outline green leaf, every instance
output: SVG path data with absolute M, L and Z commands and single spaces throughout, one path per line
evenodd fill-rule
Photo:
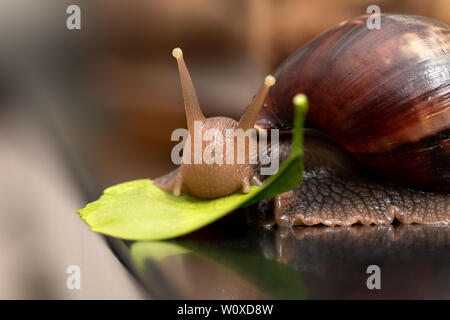
M 281 165 L 278 172 L 266 180 L 262 187 L 252 186 L 249 194 L 236 193 L 226 197 L 210 200 L 200 200 L 188 195 L 175 196 L 160 189 L 154 185 L 153 181 L 147 179 L 128 182 L 107 188 L 99 199 L 89 204 L 78 212 L 83 220 L 90 226 L 92 231 L 128 240 L 160 240 L 178 237 L 199 229 L 215 221 L 238 208 L 250 205 L 264 199 L 270 198 L 294 188 L 299 185 L 303 177 L 302 129 L 307 108 L 307 98 L 303 95 L 298 95 L 294 98 L 295 112 L 292 150 L 290 155 Z

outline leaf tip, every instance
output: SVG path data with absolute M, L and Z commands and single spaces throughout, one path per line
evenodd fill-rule
M 304 94 L 300 93 L 300 94 L 295 95 L 293 99 L 293 105 L 294 103 L 296 113 L 306 114 L 308 110 L 309 104 L 309 102 L 307 96 Z

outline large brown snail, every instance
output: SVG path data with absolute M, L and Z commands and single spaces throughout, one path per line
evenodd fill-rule
M 305 129 L 305 179 L 299 187 L 260 204 L 260 211 L 274 210 L 274 222 L 280 225 L 310 225 L 322 223 L 326 225 L 377 224 L 391 223 L 396 219 L 402 223 L 450 223 L 450 28 L 444 24 L 424 17 L 404 15 L 381 15 L 381 29 L 370 30 L 366 25 L 367 15 L 345 21 L 310 42 L 287 59 L 274 74 L 277 84 L 272 76 L 267 77 L 264 85 L 244 113 L 240 121 L 219 117 L 207 119 L 201 113 L 192 83 L 183 60 L 181 50 L 175 48 L 173 55 L 177 58 L 184 95 L 189 131 L 192 132 L 192 121 L 199 120 L 207 127 L 230 128 L 277 128 L 286 133 L 282 138 L 280 148 L 282 158 L 289 153 L 289 132 L 291 128 L 293 112 L 292 99 L 299 92 L 305 93 L 311 101 L 306 123 L 314 129 Z M 177 171 L 156 180 L 157 185 L 176 194 L 186 191 L 200 198 L 211 198 L 224 196 L 240 190 L 247 192 L 252 181 L 256 183 L 264 178 L 257 175 L 256 165 L 182 165 Z

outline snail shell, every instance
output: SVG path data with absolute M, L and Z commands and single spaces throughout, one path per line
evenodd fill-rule
M 384 176 L 412 187 L 449 193 L 450 189 L 450 28 L 445 24 L 423 17 L 404 15 L 381 15 L 381 29 L 370 30 L 366 26 L 367 16 L 357 17 L 344 22 L 315 39 L 289 57 L 274 74 L 277 79 L 277 85 L 270 89 L 262 109 L 257 118 L 257 127 L 290 129 L 293 115 L 292 98 L 298 92 L 304 92 L 311 99 L 307 120 L 308 125 L 319 129 L 335 140 L 361 162 Z

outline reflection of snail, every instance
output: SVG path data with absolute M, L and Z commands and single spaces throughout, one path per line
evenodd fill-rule
M 322 131 L 335 141 L 318 134 L 307 132 L 305 139 L 305 181 L 297 189 L 278 196 L 275 202 L 276 222 L 283 225 L 295 225 L 323 223 L 327 225 L 362 223 L 391 223 L 395 217 L 403 223 L 430 223 L 450 221 L 450 202 L 448 194 L 450 190 L 450 27 L 427 18 L 403 15 L 381 15 L 381 30 L 369 30 L 366 26 L 367 16 L 350 19 L 313 40 L 286 60 L 276 72 L 277 85 L 268 90 L 273 82 L 272 77 L 268 80 L 238 123 L 227 118 L 204 119 L 200 111 L 193 87 L 181 56 L 181 50 L 174 50 L 180 69 L 186 108 L 195 107 L 194 111 L 188 111 L 188 127 L 193 118 L 218 127 L 236 127 L 245 122 L 247 127 L 252 125 L 256 116 L 256 128 L 276 128 L 287 132 L 292 126 L 292 97 L 299 92 L 306 93 L 310 100 L 310 107 L 307 119 L 309 125 Z M 253 169 L 245 165 L 237 166 L 216 166 L 213 173 L 202 167 L 185 174 L 183 168 L 156 181 L 157 185 L 178 195 L 183 184 L 187 191 L 200 198 L 209 198 L 227 195 L 242 188 L 247 191 Z M 352 161 L 347 153 L 364 165 L 365 172 L 383 178 L 383 182 L 354 177 Z M 261 102 L 267 91 L 267 96 L 259 113 Z M 321 153 L 327 154 L 327 159 L 319 159 Z M 311 175 L 318 179 L 314 185 Z

